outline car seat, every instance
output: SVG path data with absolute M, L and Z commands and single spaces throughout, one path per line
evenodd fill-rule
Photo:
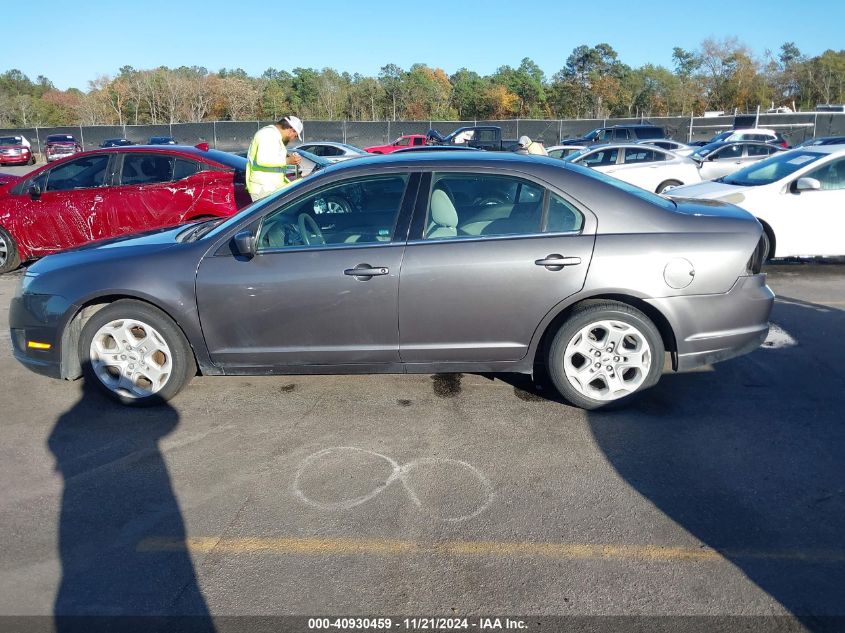
M 446 192 L 439 188 L 433 190 L 430 205 L 430 222 L 427 228 L 425 237 L 429 239 L 457 236 L 458 214 L 452 201 L 449 197 Z

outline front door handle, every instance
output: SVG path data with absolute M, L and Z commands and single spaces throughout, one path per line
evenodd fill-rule
M 360 280 L 365 281 L 375 276 L 389 275 L 389 268 L 385 267 L 373 267 L 366 263 L 362 263 L 353 268 L 344 270 L 344 275 L 355 277 Z
M 581 262 L 581 257 L 566 257 L 559 254 L 551 254 L 546 257 L 547 258 L 535 260 L 535 265 L 543 266 L 552 271 L 558 271 L 567 266 L 579 265 Z

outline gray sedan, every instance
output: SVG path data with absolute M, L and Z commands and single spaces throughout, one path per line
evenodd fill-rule
M 766 337 L 773 296 L 760 272 L 763 255 L 760 224 L 741 208 L 714 201 L 670 201 L 591 170 L 543 157 L 477 152 L 435 152 L 363 159 L 330 166 L 225 220 L 216 220 L 115 240 L 44 258 L 27 269 L 9 316 L 15 357 L 34 371 L 71 380 L 82 376 L 124 404 L 143 405 L 169 400 L 195 375 L 341 373 L 533 372 L 544 365 L 557 390 L 572 404 L 591 409 L 621 403 L 659 381 L 667 352 L 675 369 L 686 369 L 730 358 L 756 349 Z

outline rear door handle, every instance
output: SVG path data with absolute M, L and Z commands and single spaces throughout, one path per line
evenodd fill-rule
M 373 267 L 368 264 L 360 264 L 353 268 L 344 270 L 344 275 L 351 276 L 361 279 L 359 280 L 367 280 L 372 277 L 377 276 L 389 275 L 389 268 L 385 267 Z
M 551 254 L 546 257 L 547 258 L 535 260 L 535 265 L 543 266 L 552 271 L 558 271 L 567 266 L 579 265 L 581 262 L 581 257 L 566 257 L 559 254 Z

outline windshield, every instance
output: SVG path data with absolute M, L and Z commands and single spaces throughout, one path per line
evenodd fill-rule
M 17 145 L 22 144 L 22 139 L 19 137 L 0 137 L 0 145 Z
M 691 155 L 692 158 L 704 158 L 713 151 L 722 145 L 712 144 L 710 145 L 706 145 L 694 151 Z
M 599 133 L 601 132 L 602 128 L 596 128 L 584 134 L 583 138 L 588 139 L 592 139 L 598 136 Z
M 828 154 L 810 151 L 795 150 L 788 152 L 780 153 L 766 159 L 756 162 L 749 166 L 725 177 L 718 181 L 726 184 L 740 186 L 756 186 L 767 185 L 788 177 L 798 170 L 822 158 Z
M 721 133 L 716 136 L 712 139 L 711 139 L 710 143 L 712 143 L 720 141 L 725 140 L 734 133 L 732 132 L 734 131 L 728 131 Z

